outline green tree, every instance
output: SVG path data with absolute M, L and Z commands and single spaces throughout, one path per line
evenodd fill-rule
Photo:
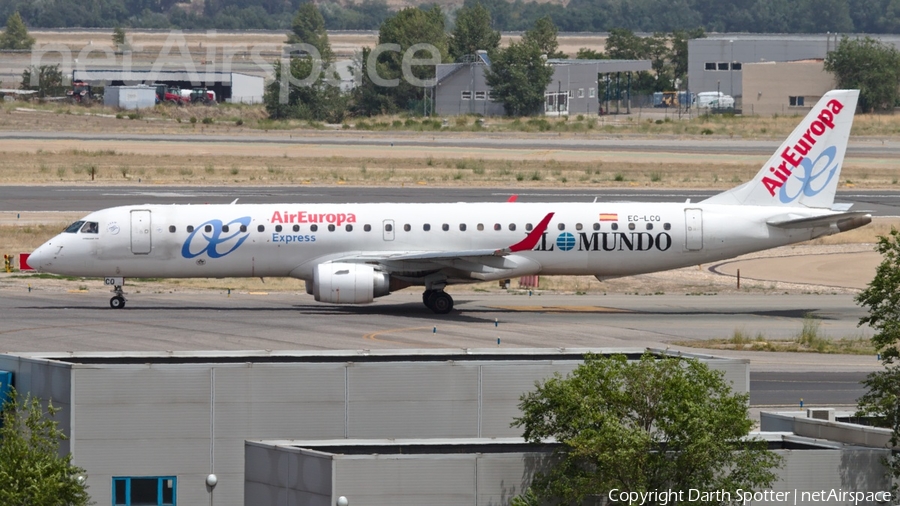
M 474 54 L 479 50 L 484 50 L 492 55 L 499 47 L 501 36 L 500 32 L 492 29 L 491 13 L 480 3 L 479 3 L 471 7 L 465 6 L 458 10 L 454 29 L 449 40 L 449 53 L 452 60 L 457 60 L 466 55 Z
M 276 61 L 274 65 L 275 75 L 279 77 L 267 86 L 264 96 L 266 111 L 271 119 L 298 119 L 339 123 L 343 120 L 347 105 L 347 98 L 336 82 L 326 78 L 321 68 L 322 62 L 317 62 L 309 55 L 289 58 L 289 73 L 283 70 L 283 61 Z M 317 76 L 313 78 L 313 72 L 318 72 Z
M 697 28 L 692 30 L 676 30 L 671 33 L 671 60 L 673 68 L 674 79 L 686 82 L 688 74 L 688 40 L 707 37 L 703 28 Z M 682 87 L 687 90 L 687 85 Z
M 59 505 L 76 506 L 89 504 L 90 499 L 83 481 L 84 469 L 72 464 L 72 455 L 59 456 L 59 443 L 67 438 L 52 418 L 59 409 L 49 404 L 45 413 L 39 400 L 28 395 L 20 404 L 16 391 L 11 388 L 9 396 L 2 405 L 0 429 L 0 484 L 0 504 L 13 505 L 55 506 Z
M 62 96 L 65 90 L 63 83 L 63 76 L 58 64 L 56 65 L 43 65 L 39 67 L 32 66 L 24 70 L 22 76 L 22 81 L 20 88 L 24 90 L 36 90 L 39 98 Z
M 839 88 L 860 89 L 859 104 L 864 112 L 879 110 L 890 110 L 897 104 L 900 97 L 900 52 L 892 45 L 867 37 L 863 39 L 851 39 L 844 36 L 836 48 L 825 57 L 824 69 L 834 74 Z
M 378 77 L 383 83 L 376 83 L 391 101 L 395 109 L 404 109 L 414 111 L 421 110 L 420 106 L 424 93 L 422 86 L 435 78 L 436 65 L 424 64 L 412 65 L 411 60 L 407 60 L 408 67 L 405 76 L 403 68 L 403 57 L 424 60 L 433 59 L 439 63 L 448 59 L 448 38 L 445 28 L 445 16 L 439 6 L 435 5 L 426 10 L 418 7 L 404 8 L 391 17 L 385 20 L 380 27 L 378 45 L 395 44 L 400 48 L 382 51 L 378 56 Z M 415 50 L 409 51 L 415 46 Z
M 486 72 L 486 83 L 491 86 L 493 99 L 503 103 L 506 115 L 519 116 L 537 114 L 542 110 L 545 90 L 552 80 L 553 70 L 544 60 L 545 53 L 536 45 L 524 42 L 512 43 L 506 48 L 498 52 L 494 58 L 491 66 Z
M 127 49 L 126 33 L 124 29 L 120 26 L 116 26 L 113 31 L 112 38 L 113 46 L 115 50 L 120 51 Z
M 8 17 L 5 32 L 0 37 L 0 49 L 23 50 L 31 49 L 35 43 L 35 39 L 28 34 L 27 29 L 18 11 L 15 11 Z
M 545 16 L 536 20 L 532 28 L 524 33 L 522 43 L 535 45 L 547 58 L 567 58 L 566 54 L 558 51 L 559 44 L 557 39 L 558 29 L 549 16 Z
M 872 341 L 881 359 L 884 368 L 868 375 L 863 383 L 867 391 L 858 401 L 858 415 L 870 417 L 875 425 L 892 429 L 891 442 L 892 446 L 900 446 L 900 363 L 900 352 L 897 347 L 900 342 L 900 232 L 893 227 L 888 236 L 879 236 L 876 249 L 882 256 L 882 260 L 867 288 L 855 297 L 857 304 L 867 309 L 868 315 L 860 319 L 859 325 L 866 324 L 875 331 Z M 888 471 L 894 479 L 894 500 L 900 499 L 896 483 L 900 475 L 900 454 L 894 453 L 885 463 Z
M 303 43 L 311 45 L 317 49 L 322 60 L 327 64 L 332 62 L 334 57 L 325 27 L 324 19 L 318 7 L 312 1 L 301 5 L 294 18 L 291 27 L 292 31 L 288 35 L 287 44 L 299 44 Z
M 587 59 L 591 60 L 602 59 L 607 59 L 607 57 L 604 53 L 588 48 L 580 48 L 577 52 L 575 58 L 578 59 Z
M 697 360 L 672 358 L 658 359 L 648 354 L 631 363 L 623 356 L 606 357 L 590 356 L 566 378 L 559 375 L 538 384 L 536 390 L 523 395 L 519 405 L 522 415 L 513 422 L 514 426 L 523 427 L 525 440 L 535 443 L 554 438 L 561 444 L 558 462 L 547 472 L 536 477 L 531 487 L 539 497 L 561 503 L 579 504 L 589 496 L 604 496 L 613 488 L 629 491 L 676 490 L 756 490 L 770 486 L 778 476 L 773 470 L 781 464 L 781 458 L 769 450 L 765 441 L 746 439 L 753 424 L 748 416 L 749 394 L 735 394 L 721 371 L 713 371 Z

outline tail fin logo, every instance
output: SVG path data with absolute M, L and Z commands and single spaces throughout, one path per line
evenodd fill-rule
M 761 182 L 773 198 L 778 190 L 779 200 L 783 203 L 790 203 L 797 199 L 800 195 L 813 196 L 822 191 L 837 171 L 839 165 L 830 166 L 836 157 L 836 148 L 831 146 L 823 150 L 816 160 L 812 161 L 807 157 L 819 138 L 829 130 L 834 128 L 834 117 L 844 109 L 844 105 L 836 99 L 832 99 L 827 103 L 797 142 L 792 146 L 786 147 L 781 154 L 782 161 L 777 168 L 773 167 L 768 168 L 774 177 L 763 177 Z M 792 196 L 788 194 L 788 184 L 792 174 L 801 184 L 801 188 Z M 814 186 L 814 182 L 827 172 L 828 176 L 824 182 Z M 827 162 L 820 164 L 821 160 L 827 157 Z M 795 173 L 796 168 L 802 168 L 802 171 Z M 815 167 L 821 167 L 817 172 Z

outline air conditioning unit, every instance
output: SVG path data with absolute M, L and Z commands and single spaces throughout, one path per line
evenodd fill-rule
M 835 412 L 834 408 L 808 408 L 807 411 L 807 418 L 828 421 L 835 421 Z

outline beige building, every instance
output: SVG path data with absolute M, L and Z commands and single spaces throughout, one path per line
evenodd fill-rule
M 825 71 L 823 59 L 786 62 L 777 62 L 743 63 L 742 87 L 743 91 L 742 111 L 743 115 L 805 115 L 826 92 L 837 87 L 833 74 Z

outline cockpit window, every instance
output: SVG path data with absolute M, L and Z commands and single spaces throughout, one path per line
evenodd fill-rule
M 97 222 L 86 222 L 81 229 L 81 233 L 95 234 L 99 233 L 99 226 Z
M 76 233 L 81 229 L 85 222 L 83 221 L 77 221 L 66 228 L 64 232 L 67 233 Z

